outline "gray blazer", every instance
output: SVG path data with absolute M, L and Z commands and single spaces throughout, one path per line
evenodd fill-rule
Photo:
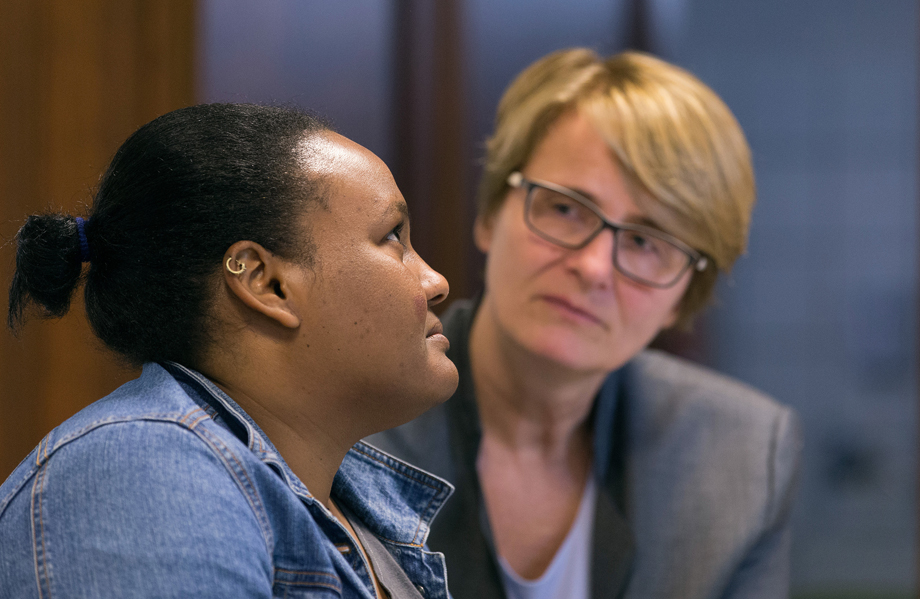
M 627 597 L 636 599 L 771 598 L 788 596 L 789 562 L 789 517 L 799 469 L 800 434 L 795 414 L 758 391 L 701 367 L 655 351 L 645 351 L 609 377 L 597 396 L 593 411 L 595 475 L 600 489 L 596 508 L 591 573 L 593 598 Z M 432 550 L 445 552 L 450 592 L 458 599 L 496 599 L 505 598 L 475 465 L 481 435 L 468 355 L 468 335 L 476 305 L 458 300 L 444 316 L 445 333 L 452 343 L 449 355 L 460 371 L 460 385 L 452 398 L 409 423 L 367 439 L 380 448 L 451 481 L 457 489 L 434 522 L 428 542 Z

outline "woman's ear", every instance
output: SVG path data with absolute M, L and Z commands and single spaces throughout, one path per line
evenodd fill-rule
M 294 300 L 295 287 L 299 289 L 303 284 L 304 269 L 291 262 L 280 259 L 259 244 L 251 241 L 237 241 L 225 253 L 222 268 L 223 280 L 232 295 L 250 309 L 270 319 L 287 328 L 294 329 L 300 326 L 301 318 Z
M 482 253 L 487 254 L 491 246 L 493 230 L 493 226 L 494 216 L 484 217 L 480 215 L 476 217 L 474 225 L 474 242 L 476 246 Z

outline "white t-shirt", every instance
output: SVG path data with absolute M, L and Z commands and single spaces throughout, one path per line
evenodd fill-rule
M 525 579 L 516 573 L 501 555 L 498 556 L 502 581 L 508 599 L 589 599 L 590 582 L 591 548 L 597 490 L 593 477 L 589 476 L 575 520 L 565 539 L 547 569 L 539 578 L 532 580 Z

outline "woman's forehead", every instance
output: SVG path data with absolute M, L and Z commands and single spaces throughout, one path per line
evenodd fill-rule
M 302 157 L 301 162 L 309 178 L 324 185 L 327 208 L 336 213 L 357 216 L 360 212 L 372 217 L 381 217 L 387 212 L 404 210 L 405 203 L 386 165 L 374 154 L 362 146 L 337 133 L 326 132 L 304 142 L 299 149 Z M 396 205 L 401 203 L 403 210 Z
M 327 130 L 319 134 L 310 137 L 299 143 L 297 149 L 300 165 L 311 175 L 320 177 L 341 175 L 349 173 L 364 172 L 369 175 L 378 173 L 382 170 L 388 173 L 388 169 L 377 156 L 359 144 L 339 134 Z

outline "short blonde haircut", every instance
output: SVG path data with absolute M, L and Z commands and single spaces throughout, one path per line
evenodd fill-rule
M 750 217 L 755 199 L 755 186 L 749 146 L 733 114 L 713 91 L 687 71 L 648 55 L 629 51 L 604 59 L 585 48 L 554 52 L 531 65 L 512 82 L 499 103 L 494 134 L 487 142 L 484 172 L 479 191 L 479 218 L 486 222 L 498 211 L 508 194 L 507 178 L 512 172 L 523 168 L 551 125 L 566 111 L 577 110 L 588 117 L 605 139 L 631 187 L 634 201 L 658 226 L 708 256 L 710 264 L 703 272 L 696 272 L 681 302 L 678 324 L 686 328 L 710 300 L 719 271 L 727 272 L 746 248 Z

